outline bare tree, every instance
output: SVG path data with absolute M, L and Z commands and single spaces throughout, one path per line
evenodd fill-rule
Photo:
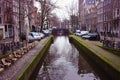
M 76 7 L 77 2 L 76 2 L 73 0 L 72 0 L 70 5 L 69 6 L 65 6 L 65 7 L 70 19 L 70 22 L 71 26 L 73 29 L 78 26 L 78 14 L 77 5 Z
M 33 0 L 26 0 L 22 1 L 24 0 L 19 0 L 19 7 L 20 5 L 19 10 L 20 10 L 19 13 L 20 11 L 19 16 L 19 20 L 20 34 L 20 39 L 21 37 L 23 41 L 23 39 L 26 40 L 27 40 L 27 37 L 25 37 L 29 35 L 28 34 L 32 26 L 31 23 L 32 25 L 31 20 L 32 22 L 32 16 L 34 12 L 35 14 L 36 10 L 33 8 L 34 6 Z
M 45 19 L 50 19 L 48 18 L 50 14 L 51 16 L 51 12 L 56 8 L 55 3 L 57 2 L 53 3 L 55 2 L 52 2 L 52 0 L 37 0 L 40 4 L 41 10 L 40 8 L 41 16 L 41 20 L 40 18 L 41 22 L 41 30 L 39 31 L 42 31 L 44 24 L 44 22 L 47 20 Z
M 56 14 L 54 14 L 49 18 L 51 18 L 51 22 L 52 26 L 55 26 L 53 27 L 58 26 L 59 26 L 60 22 L 60 21 Z

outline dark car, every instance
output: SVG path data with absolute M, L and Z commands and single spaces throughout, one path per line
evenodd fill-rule
M 99 40 L 100 38 L 99 34 L 97 33 L 89 33 L 81 37 L 84 39 L 93 40 Z

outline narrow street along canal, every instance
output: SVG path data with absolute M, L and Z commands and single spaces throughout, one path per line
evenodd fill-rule
M 41 68 L 39 71 L 38 76 L 37 74 L 36 80 L 111 80 L 107 78 L 106 78 L 104 74 L 101 76 L 98 74 L 102 74 L 102 73 L 97 70 L 97 73 L 95 68 L 95 71 L 93 67 L 91 67 L 91 66 L 82 56 L 73 45 L 69 43 L 69 41 L 68 37 L 63 36 L 59 36 L 54 39 L 54 43 L 51 46 L 48 52 L 48 54 L 45 59 Z M 96 66 L 97 68 L 97 65 Z

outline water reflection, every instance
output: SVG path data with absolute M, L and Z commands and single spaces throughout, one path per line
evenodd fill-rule
M 44 61 L 44 62 L 40 70 L 36 79 L 37 80 L 100 80 L 100 78 L 95 74 L 94 70 L 92 70 L 88 64 L 80 54 L 79 56 L 79 53 L 74 46 L 69 43 L 69 41 L 68 37 L 60 36 L 55 39 L 53 44 L 52 44 L 50 48 L 49 53 Z

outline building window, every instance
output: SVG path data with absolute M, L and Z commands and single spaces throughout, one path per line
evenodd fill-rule
M 0 8 L 0 15 L 1 13 L 1 6 Z
M 5 25 L 5 32 L 7 32 L 7 25 Z
M 119 15 L 119 8 L 117 8 L 117 15 Z
M 0 24 L 2 24 L 2 18 L 0 16 Z

